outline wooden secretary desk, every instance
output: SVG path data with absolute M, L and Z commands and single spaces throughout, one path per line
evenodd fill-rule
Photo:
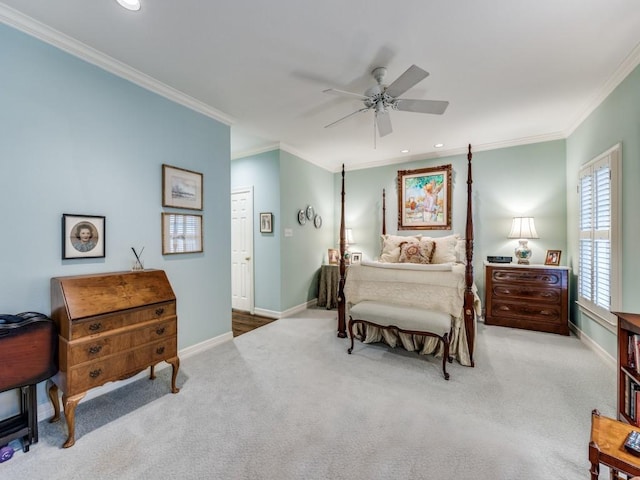
M 175 295 L 164 271 L 158 270 L 140 271 L 51 278 L 51 294 L 52 318 L 57 325 L 59 333 L 59 371 L 52 379 L 49 395 L 55 411 L 51 423 L 60 419 L 58 388 L 62 390 L 64 409 L 68 430 L 68 437 L 63 447 L 71 447 L 75 442 L 75 408 L 90 389 L 112 381 L 126 379 L 150 367 L 150 379 L 155 378 L 154 366 L 163 360 L 172 365 L 171 392 L 177 393 L 176 381 L 179 365 L 177 353 L 177 323 Z

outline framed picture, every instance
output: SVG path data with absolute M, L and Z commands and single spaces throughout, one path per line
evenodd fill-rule
M 269 212 L 267 213 L 260 213 L 260 233 L 273 233 L 273 214 Z
M 170 207 L 197 210 L 203 210 L 203 174 L 176 167 L 163 164 L 162 167 L 163 199 L 162 204 L 165 207 Z
M 89 258 L 102 258 L 106 256 L 105 247 L 105 226 L 106 218 L 102 216 L 62 214 L 62 259 Z
M 411 170 L 398 171 L 398 230 L 451 230 L 451 165 L 442 166 Z
M 330 248 L 332 249 L 328 249 L 328 260 L 330 265 L 337 265 L 339 264 L 340 254 L 338 249 L 334 249 Z
M 362 259 L 362 253 L 360 252 L 352 252 L 351 255 L 351 264 L 352 264 L 356 265 L 361 263 Z
M 203 215 L 168 213 L 162 213 L 162 255 L 171 254 L 195 253 L 203 251 Z
M 548 265 L 559 266 L 560 262 L 561 252 L 561 250 L 547 250 L 545 258 L 545 265 Z

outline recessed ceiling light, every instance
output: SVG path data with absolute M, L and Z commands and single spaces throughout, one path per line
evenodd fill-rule
M 118 4 L 119 4 L 124 8 L 132 11 L 136 11 L 140 10 L 141 6 L 140 1 L 138 0 L 117 0 Z
M 401 150 L 401 153 L 409 153 L 409 150 L 408 149 L 405 149 Z
M 441 148 L 445 145 L 442 143 L 438 143 L 433 146 L 436 148 Z

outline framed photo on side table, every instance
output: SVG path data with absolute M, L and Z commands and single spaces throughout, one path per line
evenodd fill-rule
M 339 250 L 337 249 L 330 248 L 329 250 L 328 248 L 328 259 L 329 265 L 337 265 L 339 264 L 340 254 Z
M 560 265 L 561 250 L 547 250 L 545 258 L 545 265 L 558 266 Z
M 352 252 L 351 255 L 351 264 L 356 265 L 361 263 L 362 259 L 362 253 L 360 252 Z
M 105 226 L 106 218 L 102 216 L 62 214 L 62 259 L 93 258 L 104 258 L 106 254 L 105 249 Z
M 173 254 L 196 253 L 203 252 L 203 215 L 168 213 L 162 213 L 162 255 Z
M 162 167 L 162 173 L 163 193 L 162 206 L 196 210 L 203 210 L 203 174 L 180 168 L 163 164 Z
M 260 213 L 260 233 L 273 233 L 273 214 L 269 212 L 270 213 Z

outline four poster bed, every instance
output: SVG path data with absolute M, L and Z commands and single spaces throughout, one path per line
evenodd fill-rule
M 338 288 L 338 337 L 346 337 L 347 320 L 351 307 L 364 302 L 380 302 L 391 307 L 420 309 L 428 312 L 440 312 L 451 315 L 451 326 L 448 355 L 456 358 L 461 365 L 474 366 L 473 357 L 476 327 L 476 316 L 481 314 L 480 302 L 473 280 L 473 248 L 471 144 L 468 151 L 467 204 L 466 223 L 464 239 L 457 235 L 429 238 L 421 235 L 407 236 L 386 235 L 385 200 L 383 191 L 383 216 L 382 227 L 383 249 L 380 261 L 368 262 L 350 266 L 346 276 L 345 199 L 344 166 L 342 172 L 339 281 Z M 423 354 L 435 353 L 439 355 L 447 355 L 442 341 L 437 337 L 378 328 L 375 323 L 364 325 L 358 323 L 355 336 L 366 343 L 383 341 L 391 346 L 402 345 L 405 349 Z M 411 243 L 422 251 L 429 245 L 429 261 L 413 263 L 405 258 L 398 261 L 398 256 L 406 253 Z M 431 264 L 431 258 L 439 255 L 439 261 Z

